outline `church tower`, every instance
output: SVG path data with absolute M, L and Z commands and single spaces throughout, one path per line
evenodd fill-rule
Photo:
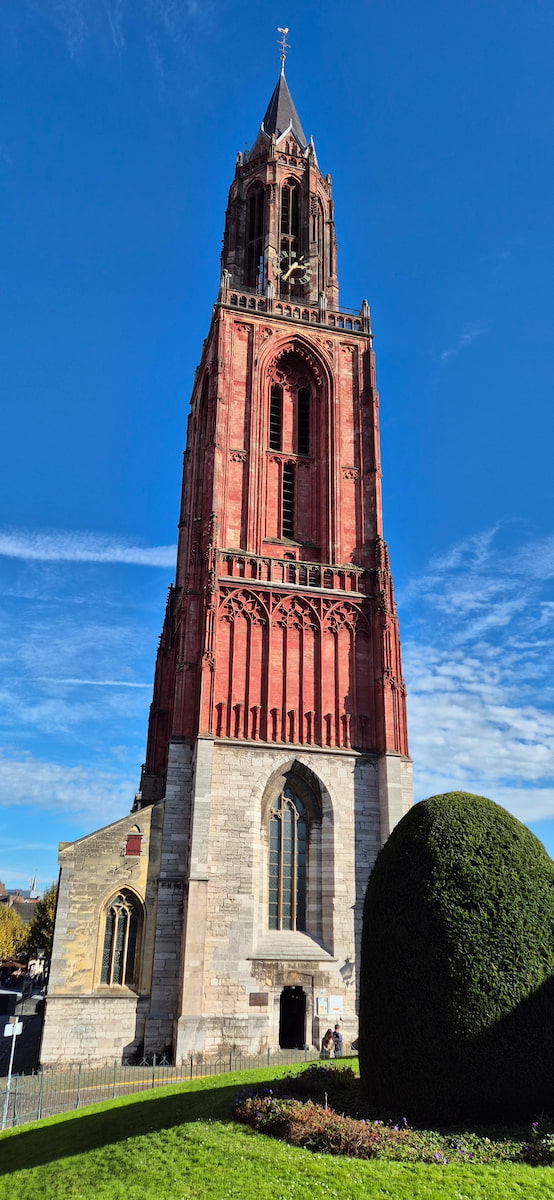
M 130 871 L 99 889 L 96 950 L 87 988 L 99 1001 L 127 988 L 136 998 L 134 1044 L 148 1053 L 209 1054 L 319 1045 L 323 1030 L 340 1019 L 346 1041 L 356 1036 L 357 971 L 364 891 L 377 851 L 412 801 L 398 630 L 387 549 L 383 542 L 377 396 L 368 303 L 355 312 L 340 308 L 331 178 L 319 170 L 314 144 L 305 136 L 284 75 L 283 67 L 251 151 L 238 156 L 226 211 L 219 291 L 192 392 L 185 456 L 175 585 L 170 590 L 157 659 L 145 765 L 132 816 L 111 827 Z M 68 952 L 60 931 L 50 999 L 71 992 L 61 961 Z M 121 904 L 141 911 L 125 918 L 127 965 L 114 971 Z M 60 853 L 70 863 L 61 913 L 70 912 L 77 842 Z M 143 861 L 134 872 L 130 844 Z

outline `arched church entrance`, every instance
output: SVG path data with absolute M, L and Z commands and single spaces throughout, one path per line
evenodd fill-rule
M 281 992 L 280 1001 L 279 1046 L 283 1049 L 303 1049 L 306 1043 L 305 1035 L 306 1013 L 306 995 L 302 986 L 285 986 Z

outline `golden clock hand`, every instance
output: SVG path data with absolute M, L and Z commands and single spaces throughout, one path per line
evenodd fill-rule
M 287 271 L 282 277 L 285 282 L 289 277 L 294 270 L 301 269 L 301 262 L 293 262 Z

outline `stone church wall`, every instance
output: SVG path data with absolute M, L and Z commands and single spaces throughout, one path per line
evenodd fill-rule
M 201 903 L 189 895 L 188 927 L 194 929 L 196 942 L 203 947 L 202 961 L 197 960 L 194 981 L 187 974 L 186 954 L 182 1016 L 178 1026 L 177 1056 L 200 1052 L 208 1055 L 230 1050 L 254 1053 L 279 1045 L 279 1001 L 284 986 L 302 985 L 307 997 L 306 1043 L 319 1042 L 318 996 L 342 997 L 345 1035 L 353 1039 L 357 1032 L 357 977 L 363 903 L 368 876 L 382 841 L 380 808 L 383 799 L 379 760 L 363 754 L 239 744 L 200 738 L 199 743 L 205 773 L 207 758 L 211 758 L 210 789 L 205 789 L 202 819 L 207 858 Z M 321 922 L 318 939 L 302 933 L 269 932 L 267 917 L 267 828 L 269 813 L 267 798 L 272 782 L 291 769 L 312 773 L 320 783 L 322 799 L 321 848 L 317 868 L 320 872 Z M 393 766 L 400 776 L 410 764 L 397 758 Z M 192 826 L 194 831 L 194 785 L 193 781 Z
M 163 804 L 144 809 L 75 842 L 61 844 L 59 858 L 61 869 L 60 889 L 41 1054 L 43 1065 L 91 1060 L 104 1061 L 129 1054 L 142 1042 L 145 1014 L 150 989 L 153 941 L 163 808 Z M 130 889 L 145 906 L 141 940 L 141 970 L 137 988 L 101 985 L 100 978 L 106 908 L 111 898 L 122 888 Z M 126 855 L 128 834 L 141 835 L 140 855 Z

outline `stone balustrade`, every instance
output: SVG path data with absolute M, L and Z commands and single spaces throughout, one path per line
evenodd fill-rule
M 273 585 L 296 586 L 318 590 L 365 594 L 368 590 L 368 580 L 364 570 L 350 565 L 344 566 L 334 566 L 285 558 L 275 558 L 242 554 L 237 552 L 220 551 L 218 555 L 218 574 L 220 578 L 233 578 L 268 583 Z
M 220 294 L 220 302 L 243 311 L 268 314 L 273 317 L 329 327 L 361 333 L 371 333 L 369 308 L 365 302 L 359 312 L 346 309 L 327 309 L 325 305 L 307 305 L 302 302 L 274 298 L 270 296 L 264 296 L 251 292 L 224 288 Z

